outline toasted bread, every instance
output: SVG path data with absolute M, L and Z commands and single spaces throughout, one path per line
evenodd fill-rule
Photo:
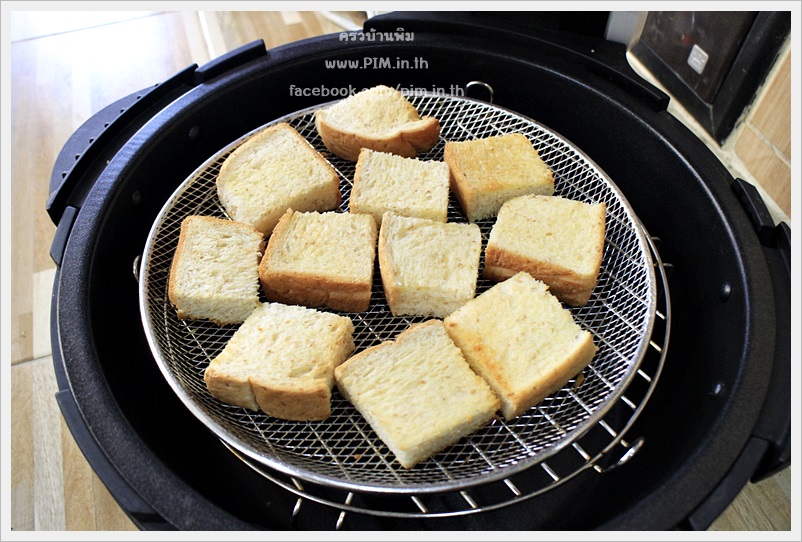
M 591 204 L 554 196 L 526 195 L 507 201 L 502 207 L 490 234 L 485 255 L 484 278 L 498 281 L 507 279 L 519 271 L 524 271 L 547 284 L 550 292 L 569 305 L 582 306 L 588 302 L 597 282 L 604 250 L 606 204 Z
M 362 148 L 357 161 L 349 203 L 349 212 L 371 214 L 380 226 L 384 212 L 391 211 L 399 215 L 425 218 L 442 222 L 447 222 L 449 187 L 449 169 L 446 163 L 438 161 L 425 161 L 415 158 L 409 158 Z
M 400 91 L 383 85 L 379 85 L 362 91 L 316 112 L 315 122 L 318 133 L 328 150 L 345 160 L 356 161 L 362 148 L 391 153 L 406 157 L 415 157 L 418 153 L 432 149 L 439 139 L 440 125 L 437 119 L 430 117 L 420 117 L 416 109 Z
M 324 420 L 331 414 L 331 393 L 334 383 L 333 372 L 354 351 L 353 324 L 350 318 L 309 308 L 272 303 L 262 303 L 244 322 L 233 335 L 220 354 L 211 361 L 204 373 L 204 380 L 211 395 L 224 403 L 262 411 L 271 416 L 291 420 Z
M 259 290 L 258 267 L 264 246 L 262 234 L 246 224 L 213 217 L 192 215 L 185 218 L 181 224 L 178 242 L 171 266 L 168 285 L 168 297 L 177 310 L 177 315 L 179 319 L 209 320 L 222 325 L 243 322 L 259 304 Z
M 270 235 L 277 222 L 289 207 L 297 211 L 326 211 L 335 209 L 342 203 L 338 175 L 332 166 L 288 123 L 280 123 L 256 133 L 246 140 L 227 157 L 221 166 L 216 185 L 218 197 L 223 207 L 232 219 L 250 224 L 266 236 Z
M 377 227 L 372 216 L 337 212 L 316 212 L 300 213 L 290 209 L 285 212 L 271 235 L 258 271 L 263 290 L 268 300 L 311 307 L 325 307 L 335 310 L 351 312 L 363 312 L 368 310 L 371 296 L 376 249 Z
M 552 172 L 527 137 L 517 132 L 503 135 L 465 141 L 449 141 L 445 144 L 444 161 L 449 165 L 451 176 L 451 187 L 469 222 L 495 217 L 504 202 L 514 197 L 526 194 L 552 195 L 554 191 L 554 181 Z
M 474 431 L 492 419 L 500 403 L 486 383 L 471 370 L 460 351 L 446 333 L 440 320 L 430 320 L 410 327 L 397 336 L 395 340 L 371 347 L 357 354 L 335 369 L 335 379 L 339 390 L 357 409 L 405 468 L 411 468 Z
M 591 333 L 582 329 L 574 320 L 572 315 L 548 290 L 547 285 L 521 272 L 484 292 L 443 320 L 448 334 L 459 348 L 474 371 L 485 379 L 502 402 L 501 410 L 506 419 L 513 419 L 558 390 L 590 364 L 597 350 Z
M 391 212 L 385 212 L 379 235 L 378 251 L 381 277 L 386 300 L 394 316 L 408 315 L 431 316 L 443 318 L 475 296 L 481 253 L 481 231 L 476 224 L 446 223 L 420 218 L 399 216 Z

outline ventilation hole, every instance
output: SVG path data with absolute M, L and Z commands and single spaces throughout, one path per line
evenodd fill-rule
M 63 172 L 62 173 L 62 178 L 66 178 L 66 177 L 68 173 L 69 172 L 65 171 Z

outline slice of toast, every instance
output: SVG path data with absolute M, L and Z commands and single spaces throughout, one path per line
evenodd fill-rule
M 350 318 L 303 307 L 264 302 L 245 321 L 233 335 L 220 354 L 211 361 L 204 373 L 204 380 L 211 395 L 222 402 L 256 411 L 260 410 L 271 416 L 283 419 L 307 421 L 325 419 L 331 414 L 331 393 L 334 383 L 333 372 L 354 351 L 353 324 Z
M 181 224 L 178 243 L 171 266 L 168 285 L 168 296 L 180 319 L 209 320 L 221 325 L 242 323 L 259 304 L 258 265 L 265 245 L 262 234 L 246 224 L 214 217 L 193 215 L 185 218 Z
M 267 248 L 260 264 L 258 274 L 265 295 L 268 300 L 311 307 L 327 307 L 334 310 L 350 312 L 363 312 L 368 310 L 371 296 L 376 249 L 377 229 L 375 221 L 371 215 L 331 212 L 320 213 L 316 212 L 300 213 L 290 209 L 282 216 L 268 242 Z
M 349 212 L 371 214 L 380 226 L 384 212 L 391 211 L 399 215 L 425 218 L 442 222 L 447 222 L 449 187 L 449 169 L 446 163 L 438 161 L 425 161 L 362 148 L 357 161 L 349 203 Z
M 456 223 L 446 223 L 420 218 L 399 216 L 391 212 L 385 212 L 379 235 L 378 252 L 381 278 L 386 299 L 394 316 L 409 315 L 445 317 L 475 296 L 482 246 L 480 227 L 474 224 Z
M 222 164 L 216 183 L 218 197 L 223 207 L 232 219 L 250 224 L 266 236 L 270 235 L 277 222 L 289 207 L 299 211 L 324 211 L 336 209 L 342 203 L 338 175 L 334 169 L 300 134 L 287 123 L 280 123 L 254 134 L 233 151 Z
M 582 306 L 588 302 L 597 282 L 604 250 L 606 205 L 602 203 L 591 204 L 554 196 L 526 195 L 507 201 L 502 207 L 490 234 L 485 255 L 484 278 L 499 281 L 507 279 L 520 271 L 525 271 L 548 285 L 550 292 L 569 305 Z
M 495 415 L 500 403 L 486 383 L 473 372 L 465 361 L 462 354 L 446 333 L 440 320 L 431 320 L 408 327 L 394 340 L 367 349 L 357 354 L 335 369 L 335 379 L 339 390 L 357 409 L 405 468 L 409 469 L 459 440 L 485 424 Z
M 495 217 L 504 202 L 514 197 L 526 194 L 552 195 L 554 191 L 554 181 L 552 172 L 527 137 L 517 132 L 503 135 L 465 141 L 450 141 L 445 144 L 444 161 L 449 165 L 451 176 L 451 187 L 469 222 Z
M 415 157 L 418 153 L 427 151 L 434 147 L 439 138 L 440 130 L 439 121 L 432 117 L 420 117 L 416 109 L 400 91 L 383 85 L 379 85 L 362 91 L 316 112 L 315 120 L 318 133 L 328 150 L 345 160 L 356 161 L 362 148 L 391 153 L 406 157 Z
M 494 286 L 444 319 L 446 330 L 475 372 L 483 377 L 501 400 L 503 416 L 508 420 L 518 416 L 559 389 L 580 372 L 591 362 L 597 350 L 590 332 L 582 329 L 573 319 L 572 315 L 548 290 L 547 286 L 524 272 L 520 272 L 511 278 Z

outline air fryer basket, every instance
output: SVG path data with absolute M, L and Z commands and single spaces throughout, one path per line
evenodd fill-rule
M 571 309 L 575 319 L 593 334 L 599 350 L 588 370 L 524 415 L 508 422 L 499 418 L 412 470 L 403 469 L 354 408 L 335 391 L 331 417 L 323 422 L 290 422 L 219 402 L 207 392 L 202 373 L 238 327 L 178 319 L 167 295 L 169 271 L 183 217 L 193 214 L 227 217 L 217 197 L 215 183 L 219 169 L 228 154 L 252 134 L 246 134 L 211 158 L 179 187 L 155 222 L 143 256 L 140 277 L 143 321 L 159 367 L 183 402 L 224 441 L 248 457 L 276 470 L 308 481 L 361 491 L 408 493 L 451 491 L 499 479 L 539 463 L 575 440 L 608 411 L 635 374 L 649 344 L 655 316 L 655 275 L 651 253 L 640 223 L 620 191 L 604 173 L 568 141 L 542 125 L 506 109 L 465 98 L 420 93 L 410 98 L 420 113 L 440 119 L 441 141 L 420 159 L 441 159 L 445 141 L 471 139 L 516 132 L 526 135 L 555 174 L 555 194 L 579 201 L 607 204 L 605 249 L 598 284 L 587 306 Z M 424 318 L 393 317 L 385 303 L 378 267 L 374 275 L 371 309 L 366 313 L 354 313 L 356 352 L 395 337 L 401 330 Z M 288 122 L 320 152 L 325 154 L 340 175 L 343 198 L 339 211 L 347 211 L 355 164 L 328 154 L 316 131 L 314 122 L 315 106 L 269 123 Z M 466 222 L 461 209 L 452 196 L 449 207 L 449 221 Z M 494 219 L 479 222 L 485 246 Z M 477 288 L 479 294 L 495 283 L 480 278 Z

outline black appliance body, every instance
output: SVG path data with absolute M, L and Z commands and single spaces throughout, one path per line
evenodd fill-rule
M 697 138 L 666 111 L 668 97 L 641 80 L 627 65 L 624 46 L 550 27 L 533 34 L 531 25 L 473 15 L 393 13 L 368 20 L 363 30 L 382 33 L 413 32 L 412 39 L 388 41 L 354 39 L 336 34 L 301 41 L 267 51 L 261 42 L 249 44 L 203 66 L 190 66 L 165 82 L 119 100 L 88 120 L 67 142 L 54 167 L 48 211 L 58 227 L 50 253 L 58 267 L 53 293 L 52 320 L 53 357 L 59 385 L 57 397 L 66 421 L 91 465 L 132 520 L 142 529 L 410 529 L 621 530 L 706 529 L 749 480 L 758 480 L 790 465 L 790 230 L 787 224 L 775 225 L 753 187 L 733 177 Z M 630 434 L 644 443 L 628 463 L 600 474 L 592 470 L 540 495 L 495 510 L 449 517 L 398 518 L 348 512 L 300 498 L 259 475 L 234 455 L 181 404 L 157 368 L 141 325 L 134 268 L 155 218 L 175 188 L 205 160 L 243 134 L 270 121 L 333 97 L 292 94 L 291 89 L 364 88 L 378 84 L 408 88 L 461 88 L 478 95 L 485 88 L 467 85 L 476 79 L 491 85 L 495 103 L 537 120 L 573 142 L 615 181 L 652 237 L 670 274 L 671 338 L 659 382 Z M 363 62 L 365 58 L 424 59 L 426 69 L 358 68 L 325 69 L 324 60 L 336 59 Z

